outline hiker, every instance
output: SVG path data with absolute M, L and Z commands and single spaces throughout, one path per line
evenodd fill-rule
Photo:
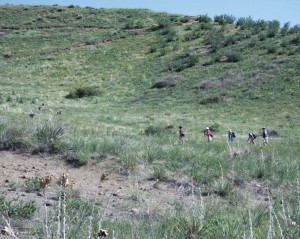
M 255 144 L 256 135 L 252 132 L 248 132 L 248 138 L 247 142 L 250 143 Z
M 236 137 L 235 133 L 231 131 L 233 130 L 229 129 L 228 132 L 228 136 L 229 144 L 231 144 L 235 141 Z
M 209 127 L 206 127 L 205 132 L 204 130 L 204 135 L 206 135 L 208 139 L 208 144 L 212 139 L 213 135 L 212 132 Z
M 184 142 L 185 135 L 184 130 L 182 126 L 179 126 L 179 139 L 181 144 L 185 143 Z
M 265 127 L 262 127 L 263 132 L 263 136 L 264 142 L 263 140 L 264 145 L 269 144 L 268 139 L 268 133 Z

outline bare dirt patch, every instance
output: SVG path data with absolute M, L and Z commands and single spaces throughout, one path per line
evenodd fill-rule
M 108 159 L 98 163 L 92 162 L 85 166 L 79 168 L 75 168 L 67 163 L 57 156 L 34 155 L 28 154 L 17 154 L 1 151 L 0 154 L 0 180 L 1 184 L 0 189 L 0 194 L 4 195 L 8 199 L 20 199 L 24 201 L 33 201 L 42 209 L 45 204 L 52 206 L 57 202 L 59 187 L 58 183 L 60 178 L 63 173 L 68 173 L 69 179 L 75 181 L 73 189 L 77 191 L 82 198 L 95 200 L 100 207 L 104 210 L 109 217 L 116 217 L 132 215 L 135 216 L 146 216 L 158 211 L 171 209 L 175 203 L 187 203 L 192 199 L 189 191 L 191 186 L 187 180 L 182 179 L 180 182 L 175 180 L 157 181 L 151 177 L 148 169 L 140 165 L 139 167 L 128 174 L 123 172 L 116 159 Z M 23 187 L 25 180 L 35 177 L 41 178 L 51 174 L 53 178 L 52 183 L 46 188 L 44 192 L 38 192 L 26 193 Z M 12 184 L 17 185 L 15 190 L 10 189 Z
M 96 206 L 100 208 L 105 218 L 118 219 L 131 217 L 138 218 L 150 218 L 154 215 L 162 215 L 166 212 L 175 210 L 175 207 L 179 205 L 185 206 L 198 205 L 213 201 L 217 203 L 226 204 L 226 200 L 213 193 L 201 193 L 201 189 L 190 178 L 172 176 L 163 181 L 157 181 L 150 176 L 154 173 L 145 165 L 140 165 L 130 172 L 121 167 L 116 158 L 111 157 L 99 162 L 91 162 L 85 166 L 79 168 L 75 168 L 71 165 L 67 164 L 60 156 L 17 154 L 10 152 L 0 151 L 0 196 L 4 196 L 8 200 L 34 201 L 37 206 L 38 204 L 39 211 L 32 220 L 35 221 L 41 221 L 45 215 L 45 208 L 50 211 L 54 209 L 58 202 L 60 187 L 57 183 L 63 173 L 68 173 L 69 179 L 75 182 L 73 189 L 84 199 L 94 200 Z M 244 183 L 242 186 L 236 185 L 234 191 L 238 192 L 245 199 L 250 200 L 246 204 L 250 207 L 255 207 L 263 203 L 267 204 L 266 199 L 268 195 L 264 194 L 266 187 L 253 181 L 253 182 Z M 48 175 L 52 175 L 53 179 L 52 183 L 43 191 L 26 193 L 23 187 L 25 180 L 35 177 L 44 177 Z M 17 185 L 13 191 L 12 185 Z M 18 234 L 22 234 L 19 229 Z

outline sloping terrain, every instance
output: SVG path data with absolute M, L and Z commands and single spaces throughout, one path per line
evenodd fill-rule
M 248 238 L 277 238 L 296 238 L 300 231 L 299 203 L 300 81 L 300 26 L 280 25 L 279 21 L 267 21 L 223 15 L 211 19 L 205 15 L 195 17 L 153 12 L 148 10 L 79 8 L 74 6 L 24 6 L 0 5 L 0 148 L 1 176 L 1 226 L 10 224 L 20 238 L 60 238 L 65 233 L 67 238 L 93 238 L 100 228 L 107 228 L 111 238 Z M 57 182 L 65 171 L 76 184 L 62 191 Z M 38 180 L 48 175 L 53 175 L 53 182 L 43 191 Z M 178 139 L 178 125 L 183 126 L 186 134 L 185 143 L 181 145 Z M 232 144 L 228 143 L 227 133 L 230 128 L 236 133 L 238 139 Z M 268 146 L 263 144 L 262 127 L 266 127 L 270 135 Z M 203 130 L 209 126 L 215 135 L 209 144 Z M 247 142 L 248 131 L 258 135 L 255 146 Z

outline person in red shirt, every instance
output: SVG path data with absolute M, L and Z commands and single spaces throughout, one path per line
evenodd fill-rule
M 212 139 L 213 135 L 212 132 L 209 127 L 206 127 L 206 131 L 205 129 L 204 134 L 206 135 L 208 139 L 208 144 Z

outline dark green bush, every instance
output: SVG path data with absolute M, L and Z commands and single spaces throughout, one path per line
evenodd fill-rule
M 209 127 L 213 132 L 218 132 L 220 129 L 220 125 L 217 123 L 215 123 Z
M 260 33 L 258 37 L 260 41 L 263 41 L 267 39 L 267 36 L 263 33 L 261 33 L 261 35 Z
M 286 35 L 289 31 L 290 27 L 290 23 L 288 22 L 286 23 L 285 23 L 283 27 L 282 27 L 280 32 L 282 36 Z
M 166 29 L 162 31 L 161 30 L 161 35 L 165 36 L 164 37 L 164 40 L 167 42 L 171 42 L 177 39 L 177 33 L 175 29 L 171 28 L 168 28 Z
M 97 96 L 101 95 L 102 92 L 101 91 L 98 87 L 92 86 L 87 86 L 83 87 L 79 87 L 70 92 L 66 97 L 66 98 L 71 99 L 87 97 L 92 96 Z
M 171 20 L 170 22 L 169 18 L 164 17 L 160 17 L 160 19 L 159 17 L 157 21 L 158 27 L 157 25 L 158 29 L 160 29 L 167 28 L 171 26 Z
M 278 46 L 274 44 L 267 46 L 267 52 L 271 54 L 273 54 L 277 52 L 278 50 Z
M 154 83 L 151 88 L 157 88 L 174 87 L 177 83 L 177 82 L 182 80 L 182 78 L 178 76 L 168 76 L 166 77 L 161 80 Z
M 242 56 L 240 52 L 229 52 L 225 53 L 225 57 L 228 59 L 225 61 L 230 62 L 238 62 L 242 60 Z
M 201 22 L 199 25 L 199 29 L 202 30 L 211 30 L 213 27 L 213 25 L 209 23 Z
M 260 28 L 262 30 L 266 30 L 268 26 L 268 23 L 264 20 L 259 20 L 257 21 L 256 22 L 256 26 Z
M 152 53 L 157 52 L 158 48 L 158 45 L 154 44 L 156 45 L 151 45 L 149 49 L 149 53 Z
M 31 152 L 32 154 L 41 153 L 58 153 L 63 150 L 66 146 L 66 144 L 62 142 L 62 138 L 66 135 L 66 131 L 64 127 L 53 122 L 46 121 L 44 124 L 39 124 L 35 129 L 33 136 L 33 140 L 34 142 L 32 146 Z
M 300 31 L 300 24 L 296 25 L 291 28 L 290 27 L 289 33 L 293 34 L 294 33 L 299 33 Z
M 300 44 L 300 34 L 299 34 L 291 40 L 290 43 L 297 45 Z
M 235 36 L 236 35 L 231 35 L 227 37 L 226 37 L 224 41 L 224 45 L 225 47 L 231 45 L 235 44 L 238 40 Z
M 212 29 L 214 30 L 210 31 L 205 39 L 205 43 L 209 45 L 210 45 L 211 49 L 212 52 L 215 53 L 221 48 L 223 47 L 224 41 L 223 43 L 224 37 L 224 32 L 220 30 L 218 30 Z
M 231 15 L 224 14 L 222 15 L 216 16 L 214 17 L 214 21 L 222 25 L 225 24 L 232 24 L 234 23 L 236 19 L 235 17 Z
M 200 38 L 201 34 L 201 33 L 202 32 L 197 29 L 193 31 L 189 33 L 188 33 L 185 35 L 183 40 L 186 41 L 190 41 L 194 40 L 198 38 Z
M 211 104 L 217 104 L 221 102 L 219 101 L 221 101 L 219 97 L 209 97 L 207 98 L 206 98 L 200 101 L 200 104 L 204 105 Z
M 280 28 L 280 22 L 276 20 L 272 21 L 269 21 L 268 24 L 268 29 L 267 36 L 270 37 L 275 37 L 277 34 Z
M 167 67 L 166 69 L 167 71 L 171 71 L 180 72 L 184 70 L 192 67 L 198 63 L 199 59 L 197 55 L 192 55 L 192 54 L 188 52 L 184 52 L 176 57 L 171 61 L 167 63 Z
M 185 16 L 181 18 L 180 21 L 180 22 L 185 23 L 189 22 L 191 19 L 191 17 L 187 16 Z
M 158 135 L 162 133 L 163 129 L 161 127 L 157 126 L 152 126 L 152 125 L 148 127 L 147 127 L 144 132 L 145 134 L 149 136 L 150 135 Z
M 74 166 L 75 167 L 80 167 L 86 165 L 88 160 L 88 156 L 85 152 L 81 152 L 80 149 L 77 149 L 73 151 L 69 150 L 64 156 L 64 160 L 65 158 L 66 162 Z
M 30 145 L 26 137 L 26 129 L 21 125 L 17 124 L 13 124 L 5 122 L 0 122 L 0 150 L 11 150 L 26 149 L 30 147 Z
M 257 46 L 258 45 L 258 41 L 257 38 L 252 38 L 249 43 L 249 47 L 251 48 Z
M 236 23 L 236 25 L 240 27 L 241 29 L 242 30 L 251 28 L 255 26 L 256 24 L 256 22 L 250 17 L 244 18 L 246 17 L 241 17 L 243 18 L 239 18 Z
M 6 201 L 4 197 L 0 197 L 0 212 L 4 215 L 6 215 L 10 217 L 19 218 L 28 218 L 32 217 L 37 210 L 38 210 L 37 205 L 33 202 L 32 201 L 28 202 L 11 200 L 12 201 Z
M 40 189 L 40 181 L 41 179 L 37 177 L 33 177 L 31 178 L 27 178 L 24 183 L 23 187 L 25 192 L 29 193 L 39 191 Z
M 197 20 L 201 23 L 209 23 L 213 20 L 208 16 L 207 17 L 207 13 L 206 15 L 201 15 L 195 20 Z

